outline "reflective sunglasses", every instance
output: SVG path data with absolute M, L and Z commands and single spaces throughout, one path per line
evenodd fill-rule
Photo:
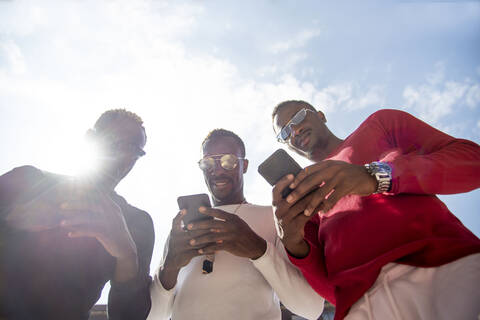
M 300 124 L 306 118 L 307 112 L 308 111 L 313 112 L 315 112 L 311 110 L 306 108 L 303 108 L 297 112 L 289 121 L 280 131 L 277 136 L 277 140 L 282 143 L 286 143 L 291 136 L 291 135 L 293 131 L 292 126 Z
M 240 158 L 235 155 L 231 154 L 221 154 L 219 155 L 211 155 L 204 158 L 198 161 L 199 167 L 204 171 L 212 170 L 216 167 L 216 162 L 219 161 L 222 168 L 226 170 L 232 170 L 236 168 L 238 164 L 238 160 L 242 160 L 245 158 Z

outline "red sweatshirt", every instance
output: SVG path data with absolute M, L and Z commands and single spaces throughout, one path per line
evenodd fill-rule
M 393 262 L 421 267 L 435 267 L 455 260 L 470 254 L 480 252 L 480 240 L 461 223 L 435 195 L 457 193 L 470 191 L 480 186 L 480 147 L 471 141 L 456 139 L 439 131 L 407 113 L 395 110 L 382 110 L 373 114 L 332 153 L 328 159 L 345 161 L 349 163 L 362 165 L 374 161 L 388 162 L 393 169 L 391 194 L 377 194 L 366 197 L 354 196 L 343 197 L 327 214 L 314 216 L 305 227 L 305 239 L 310 245 L 309 255 L 301 260 L 290 256 L 290 260 L 298 267 L 315 290 L 336 306 L 336 319 L 341 319 L 348 313 L 348 309 L 373 285 L 382 267 L 389 262 Z

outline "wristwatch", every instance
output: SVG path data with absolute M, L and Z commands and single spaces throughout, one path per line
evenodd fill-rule
M 372 162 L 364 165 L 368 173 L 376 178 L 377 182 L 377 189 L 375 193 L 381 193 L 388 192 L 391 187 L 392 175 L 392 171 L 391 166 L 384 162 Z

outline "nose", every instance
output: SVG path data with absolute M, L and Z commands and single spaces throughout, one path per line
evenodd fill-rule
M 220 175 L 224 174 L 225 169 L 220 165 L 220 160 L 215 159 L 215 165 L 213 169 L 210 171 L 212 171 L 212 175 L 216 176 L 220 176 Z
M 301 126 L 300 124 L 294 125 L 292 123 L 291 128 L 292 130 L 291 131 L 290 140 L 294 139 L 295 137 L 296 136 L 301 133 Z

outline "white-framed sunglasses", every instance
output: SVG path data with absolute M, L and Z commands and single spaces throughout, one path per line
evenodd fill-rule
M 293 131 L 292 126 L 300 124 L 306 118 L 307 112 L 308 111 L 313 112 L 315 112 L 307 108 L 303 108 L 297 112 L 287 123 L 280 131 L 277 136 L 277 140 L 282 143 L 286 143 L 291 136 L 291 135 Z

